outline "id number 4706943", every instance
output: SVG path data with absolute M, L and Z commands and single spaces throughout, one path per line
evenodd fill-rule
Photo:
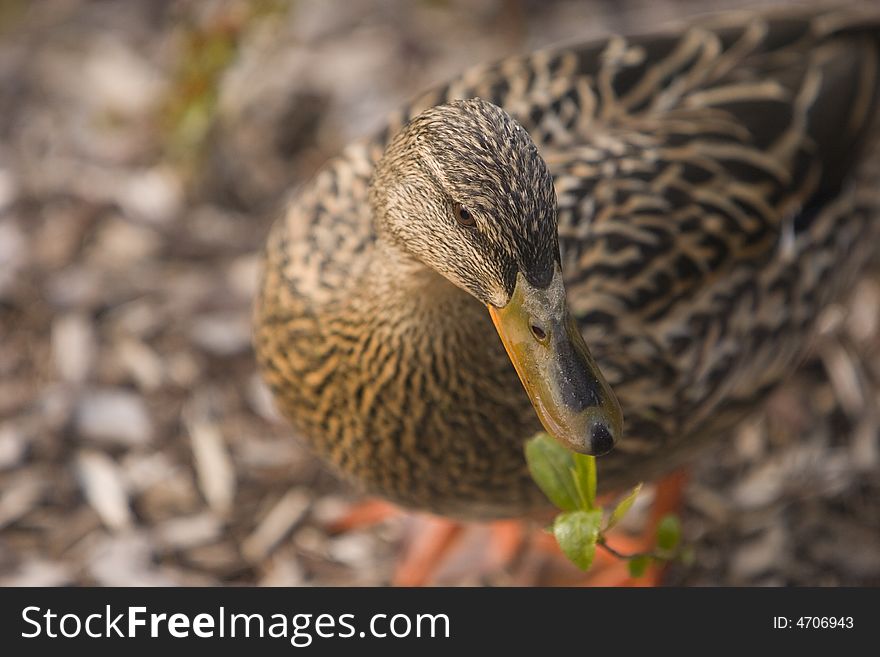
M 801 616 L 796 618 L 792 618 L 781 616 L 773 616 L 773 625 L 774 629 L 852 629 L 854 626 L 854 619 L 850 616 L 831 617 L 823 616 Z

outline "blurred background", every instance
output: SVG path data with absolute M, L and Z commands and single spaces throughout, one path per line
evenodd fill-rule
M 315 462 L 276 413 L 256 371 L 250 343 L 250 311 L 259 269 L 259 249 L 286 195 L 350 140 L 367 135 L 406 98 L 477 63 L 569 40 L 650 29 L 712 10 L 785 4 L 704 0 L 613 0 L 541 2 L 537 0 L 179 1 L 0 0 L 0 585 L 218 585 L 378 585 L 387 583 L 404 529 L 400 521 L 336 535 L 325 528 L 358 495 Z M 685 536 L 695 546 L 696 562 L 671 569 L 667 582 L 682 585 L 880 585 L 880 277 L 873 276 L 854 289 L 850 302 L 826 310 L 813 356 L 757 414 L 694 466 L 682 515 Z M 447 574 L 448 584 L 517 583 L 510 573 L 479 583 L 466 572 Z

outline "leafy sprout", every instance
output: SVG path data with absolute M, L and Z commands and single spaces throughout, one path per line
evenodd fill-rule
M 656 549 L 650 552 L 631 554 L 622 554 L 607 544 L 606 534 L 624 518 L 641 492 L 642 484 L 638 484 L 607 513 L 597 501 L 597 473 L 595 457 L 574 453 L 565 448 L 545 433 L 540 433 L 526 443 L 525 453 L 532 478 L 552 503 L 563 512 L 556 516 L 550 528 L 563 552 L 576 566 L 585 571 L 591 567 L 598 546 L 617 557 L 626 560 L 632 577 L 644 576 L 651 564 L 693 558 L 691 549 L 680 549 L 681 528 L 678 517 L 666 515 L 657 526 Z

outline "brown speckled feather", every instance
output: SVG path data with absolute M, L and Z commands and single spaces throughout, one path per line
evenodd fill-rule
M 880 169 L 875 141 L 880 77 L 880 20 L 832 12 L 799 16 L 743 15 L 714 19 L 668 35 L 622 38 L 536 53 L 476 69 L 414 101 L 376 139 L 351 145 L 302 189 L 269 238 L 263 288 L 256 316 L 256 352 L 281 408 L 322 456 L 367 488 L 403 503 L 463 517 L 517 515 L 543 503 L 525 469 L 520 445 L 540 427 L 481 304 L 449 283 L 428 282 L 378 248 L 368 198 L 369 181 L 389 139 L 422 110 L 460 98 L 481 97 L 502 107 L 526 128 L 550 169 L 558 198 L 558 234 L 568 299 L 587 342 L 623 406 L 627 430 L 615 452 L 599 460 L 601 484 L 615 488 L 658 474 L 683 461 L 698 446 L 721 435 L 780 381 L 805 352 L 817 312 L 850 284 L 876 251 L 880 232 Z

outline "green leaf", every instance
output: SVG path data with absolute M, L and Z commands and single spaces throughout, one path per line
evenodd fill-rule
M 540 433 L 526 443 L 525 453 L 531 475 L 537 484 L 554 505 L 565 511 L 573 511 L 581 507 L 581 497 L 572 474 L 575 465 L 571 453 L 546 433 Z
M 596 500 L 597 478 L 595 457 L 581 454 L 572 454 L 575 466 L 575 473 L 582 495 L 587 511 L 596 508 Z
M 582 570 L 587 571 L 593 562 L 602 518 L 602 514 L 600 510 L 586 511 L 579 510 L 561 514 L 556 519 L 553 526 L 553 532 L 562 550 L 570 560 Z
M 638 496 L 642 487 L 641 483 L 632 489 L 629 495 L 619 502 L 611 514 L 608 521 L 605 531 L 607 531 L 615 527 L 631 508 Z
M 634 557 L 629 560 L 628 565 L 630 576 L 634 578 L 642 577 L 646 572 L 649 565 L 650 565 L 651 559 L 648 555 L 640 555 Z
M 661 550 L 670 551 L 674 550 L 680 541 L 681 533 L 680 521 L 675 515 L 665 515 L 659 523 L 657 530 L 657 545 Z

